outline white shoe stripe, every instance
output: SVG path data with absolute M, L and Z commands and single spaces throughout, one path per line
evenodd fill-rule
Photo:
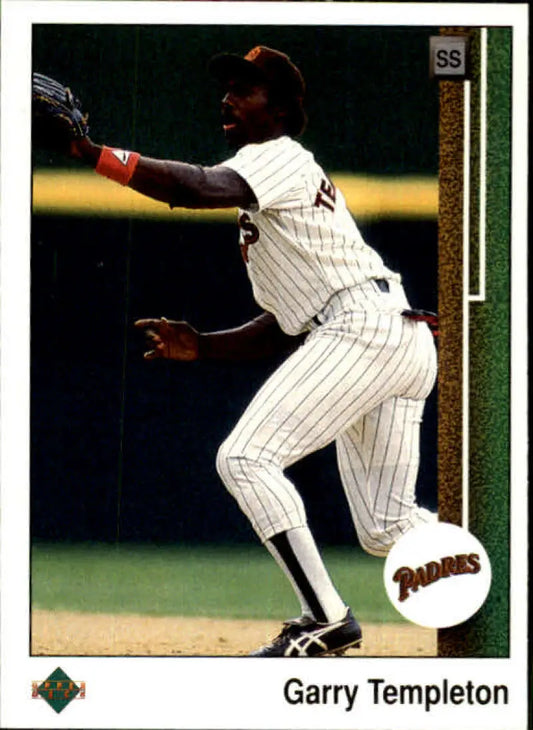
M 308 650 L 312 645 L 317 645 L 321 651 L 326 651 L 328 648 L 326 644 L 317 636 L 306 633 L 295 639 L 291 639 L 290 643 L 285 652 L 285 656 L 293 656 L 295 652 L 297 656 L 309 656 Z
M 298 656 L 308 656 L 308 649 L 315 644 L 319 647 L 321 651 L 328 651 L 328 646 L 320 638 L 329 633 L 342 625 L 346 621 L 343 619 L 335 623 L 326 625 L 321 629 L 315 629 L 310 632 L 304 632 L 299 636 L 290 640 L 290 643 L 285 652 L 285 656 L 290 656 L 295 649 Z

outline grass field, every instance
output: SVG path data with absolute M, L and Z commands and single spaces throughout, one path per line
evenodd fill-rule
M 284 619 L 299 613 L 299 607 L 288 582 L 267 552 L 260 545 L 218 546 L 165 546 L 130 544 L 111 545 L 92 543 L 59 544 L 39 543 L 32 547 L 31 570 L 32 608 L 61 611 L 141 614 L 155 616 L 189 616 L 231 618 Z M 386 595 L 382 579 L 383 561 L 365 554 L 355 548 L 326 548 L 323 554 L 333 579 L 346 602 L 352 606 L 361 621 L 380 622 L 403 622 L 402 618 L 391 605 Z

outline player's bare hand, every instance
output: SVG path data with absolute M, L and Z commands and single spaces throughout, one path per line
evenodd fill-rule
M 96 167 L 102 148 L 98 145 L 92 142 L 92 140 L 87 136 L 81 138 L 77 138 L 70 141 L 70 145 L 69 152 L 70 156 L 80 158 Z
M 159 319 L 140 319 L 134 323 L 137 328 L 144 330 L 150 349 L 144 353 L 144 359 L 151 360 L 160 358 L 184 361 L 193 361 L 199 358 L 199 333 L 185 321 L 172 321 L 163 317 Z

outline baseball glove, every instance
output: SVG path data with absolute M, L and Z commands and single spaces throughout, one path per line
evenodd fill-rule
M 33 140 L 35 144 L 65 151 L 69 148 L 71 141 L 82 138 L 88 135 L 87 115 L 82 112 L 80 100 L 73 95 L 70 89 L 57 81 L 40 73 L 33 73 L 32 92 Z

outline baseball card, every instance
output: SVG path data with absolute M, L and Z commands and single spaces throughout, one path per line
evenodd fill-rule
M 528 5 L 517 3 L 218 2 L 159 0 L 4 0 L 1 7 L 1 185 L 2 397 L 0 727 L 18 728 L 101 728 L 206 729 L 524 730 L 531 726 L 528 655 L 527 286 Z

